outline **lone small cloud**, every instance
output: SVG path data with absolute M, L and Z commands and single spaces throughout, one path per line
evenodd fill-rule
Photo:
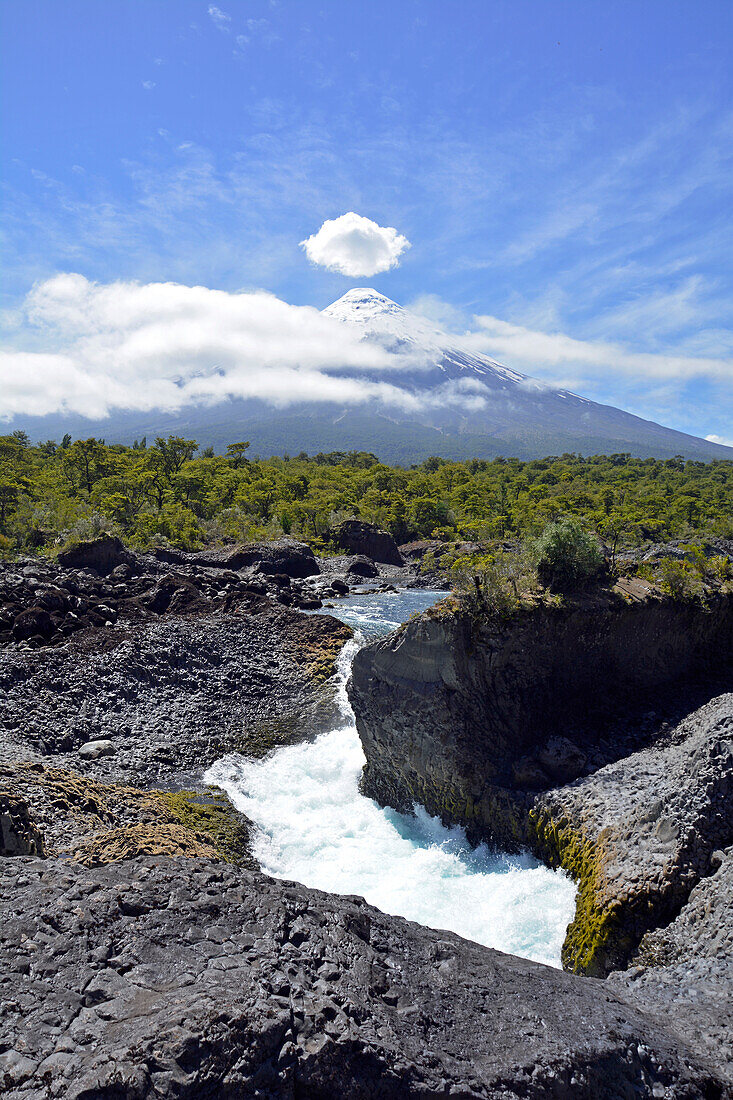
M 369 277 L 388 270 L 398 265 L 400 256 L 410 246 L 410 242 L 393 227 L 383 227 L 371 220 L 351 211 L 333 220 L 326 220 L 316 234 L 300 243 L 312 263 L 350 277 Z

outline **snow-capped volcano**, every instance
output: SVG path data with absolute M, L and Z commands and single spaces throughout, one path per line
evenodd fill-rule
M 578 452 L 583 453 L 696 454 L 712 456 L 709 443 L 666 428 L 613 407 L 596 403 L 569 391 L 553 389 L 470 348 L 468 342 L 437 327 L 372 288 L 354 288 L 324 310 L 324 314 L 361 333 L 362 339 L 394 354 L 394 371 L 381 367 L 379 377 L 389 374 L 391 381 L 413 394 L 423 407 L 410 415 L 411 429 L 417 424 L 460 440 L 444 449 L 458 454 L 473 446 L 475 452 L 522 456 Z M 395 421 L 396 411 L 382 408 L 378 415 Z
M 422 318 L 412 313 L 372 288 L 354 288 L 323 310 L 324 315 L 361 329 L 365 338 L 377 340 L 394 351 L 413 350 L 440 351 L 445 342 L 446 334 Z
M 656 457 L 731 458 L 731 449 L 656 424 L 563 390 L 553 390 L 475 350 L 459 336 L 448 333 L 371 288 L 353 288 L 323 311 L 324 317 L 348 327 L 351 347 L 355 334 L 367 349 L 374 346 L 374 365 L 369 354 L 357 365 L 338 367 L 338 360 L 325 368 L 342 398 L 312 396 L 284 406 L 266 398 L 236 398 L 210 405 L 191 405 L 177 413 L 119 413 L 102 422 L 63 416 L 19 419 L 10 426 L 21 428 L 37 439 L 60 438 L 67 432 L 83 438 L 95 435 L 117 442 L 173 434 L 196 440 L 202 448 L 212 443 L 220 451 L 237 438 L 251 440 L 251 454 L 345 451 L 370 451 L 386 462 L 412 464 L 433 455 L 449 459 L 513 457 L 525 459 L 574 452 L 586 455 L 622 453 Z
M 492 358 L 462 345 L 461 337 L 448 333 L 371 288 L 354 288 L 322 311 L 326 315 L 360 331 L 364 340 L 372 342 L 395 355 L 395 370 L 400 371 L 400 384 L 423 390 L 458 382 L 462 391 L 476 394 L 513 396 L 521 402 L 523 393 L 544 394 L 546 400 L 568 401 L 586 406 L 594 403 L 567 390 L 551 390 L 537 380 L 503 365 Z
M 364 339 L 376 342 L 387 350 L 409 358 L 417 364 L 439 369 L 448 376 L 475 375 L 484 380 L 494 377 L 517 384 L 528 382 L 527 376 L 503 366 L 489 357 L 460 349 L 460 339 L 450 335 L 371 288 L 356 288 L 349 291 L 322 312 L 326 315 L 361 330 Z

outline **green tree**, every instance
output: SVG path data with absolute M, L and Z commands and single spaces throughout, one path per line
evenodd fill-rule
M 239 468 L 247 461 L 246 456 L 246 452 L 250 446 L 250 441 L 240 442 L 228 445 L 226 449 L 226 458 L 235 468 Z
M 532 548 L 539 578 L 542 583 L 561 590 L 572 589 L 598 573 L 603 564 L 603 555 L 595 537 L 584 529 L 579 520 L 574 517 L 570 517 L 548 525 Z

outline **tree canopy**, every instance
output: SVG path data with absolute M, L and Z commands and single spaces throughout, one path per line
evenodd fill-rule
M 624 454 L 585 458 L 570 454 L 529 461 L 502 458 L 453 462 L 435 458 L 410 468 L 388 466 L 366 451 L 266 458 L 250 457 L 247 442 L 232 443 L 224 456 L 198 451 L 196 442 L 178 437 L 158 438 L 150 447 L 144 439 L 128 447 L 93 439 L 32 444 L 23 432 L 0 437 L 0 549 L 9 552 L 57 543 L 111 529 L 140 548 L 162 540 L 183 548 L 291 534 L 319 544 L 338 520 L 354 516 L 376 523 L 392 533 L 399 543 L 422 538 L 481 540 L 536 537 L 551 522 L 575 516 L 614 548 L 701 533 L 733 536 L 733 462 L 640 459 Z

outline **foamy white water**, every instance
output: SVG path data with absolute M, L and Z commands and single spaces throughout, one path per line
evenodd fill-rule
M 351 661 L 363 637 L 347 644 L 339 660 L 339 705 L 341 720 L 336 728 L 311 742 L 280 749 L 264 761 L 252 762 L 233 755 L 216 762 L 206 774 L 206 781 L 226 789 L 236 806 L 256 823 L 255 855 L 267 873 L 339 894 L 358 894 L 385 912 L 402 916 L 434 928 L 449 929 L 473 941 L 559 967 L 561 945 L 575 906 L 575 886 L 565 875 L 543 867 L 529 855 L 515 856 L 492 853 L 484 846 L 472 849 L 460 828 L 447 829 L 418 806 L 414 817 L 383 808 L 359 794 L 358 785 L 364 758 L 345 688 Z M 335 613 L 372 636 L 388 631 L 413 612 L 434 602 L 438 594 L 413 592 L 345 600 Z

